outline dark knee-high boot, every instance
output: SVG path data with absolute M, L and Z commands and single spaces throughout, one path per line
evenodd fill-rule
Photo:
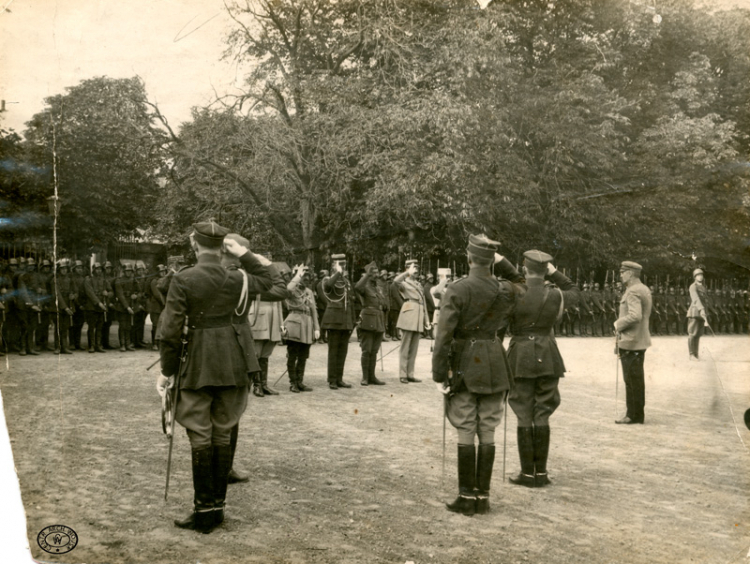
M 269 387 L 267 382 L 268 374 L 268 358 L 259 358 L 258 360 L 261 370 L 261 387 L 264 395 L 279 395 L 279 392 Z
M 495 444 L 479 444 L 477 455 L 477 477 L 476 484 L 477 490 L 476 513 L 483 514 L 490 512 L 489 494 L 495 456 Z
M 306 363 L 306 359 L 298 359 L 296 368 L 297 380 L 297 386 L 301 392 L 311 392 L 313 389 L 310 387 L 305 385 L 303 382 L 304 375 Z
M 288 353 L 287 360 L 287 371 L 289 379 L 290 385 L 290 391 L 294 393 L 298 393 L 301 391 L 298 386 L 296 370 L 296 358 Z
M 449 511 L 469 516 L 474 515 L 476 511 L 476 496 L 475 492 L 476 482 L 476 450 L 475 445 L 466 445 L 458 444 L 458 472 L 459 494 L 454 502 L 445 506 Z
M 258 371 L 252 373 L 252 393 L 257 397 L 264 397 L 264 394 L 261 382 L 261 373 Z
M 548 477 L 546 467 L 549 449 L 550 437 L 550 426 L 536 426 L 534 429 L 534 440 L 533 444 L 534 448 L 535 484 L 536 487 L 541 487 L 552 484 Z
M 519 454 L 521 465 L 521 473 L 515 478 L 510 478 L 511 483 L 532 488 L 535 487 L 534 462 L 534 427 L 517 427 L 517 437 Z
M 369 383 L 372 385 L 385 385 L 385 382 L 378 379 L 375 376 L 378 359 L 377 352 L 371 354 L 370 360 L 369 371 Z
M 361 386 L 369 386 L 369 373 L 370 359 L 371 353 L 368 351 L 362 351 L 361 358 L 361 365 L 362 373 Z
M 195 530 L 202 533 L 210 533 L 214 526 L 214 493 L 212 468 L 213 462 L 213 446 L 192 450 L 192 462 L 194 493 L 194 510 L 185 520 L 175 520 L 174 522 L 177 527 Z
M 212 462 L 214 505 L 213 511 L 214 517 L 214 525 L 218 527 L 224 520 L 224 512 L 229 472 L 230 474 L 232 463 L 233 453 L 231 445 L 224 445 L 222 446 L 214 446 Z
M 231 459 L 230 464 L 231 471 L 229 471 L 228 480 L 228 484 L 248 482 L 249 480 L 249 476 L 235 471 L 233 464 L 238 441 L 238 433 L 239 425 L 237 424 L 232 428 L 230 436 Z

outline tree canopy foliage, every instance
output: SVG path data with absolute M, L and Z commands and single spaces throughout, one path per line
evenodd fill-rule
M 750 268 L 747 163 L 750 121 L 750 14 L 746 11 L 715 12 L 690 0 L 637 1 L 619 0 L 496 0 L 482 11 L 474 0 L 237 0 L 227 7 L 235 25 L 227 40 L 227 55 L 248 71 L 242 96 L 221 98 L 209 108 L 196 109 L 191 120 L 176 131 L 147 99 L 140 80 L 91 79 L 48 101 L 48 108 L 30 121 L 27 136 L 38 166 L 50 169 L 54 144 L 61 186 L 71 196 L 62 213 L 74 236 L 94 240 L 103 233 L 114 236 L 153 222 L 160 234 L 177 243 L 195 218 L 215 217 L 252 238 L 253 247 L 295 260 L 321 261 L 329 252 L 353 252 L 362 264 L 374 258 L 397 269 L 405 255 L 450 261 L 463 255 L 467 233 L 483 231 L 502 242 L 504 252 L 514 259 L 530 247 L 544 248 L 569 267 L 607 268 L 626 257 L 656 268 L 691 269 L 691 255 L 723 255 Z M 154 184 L 162 172 L 167 185 Z
M 54 181 L 62 204 L 59 219 L 61 243 L 68 249 L 106 248 L 107 243 L 123 236 L 133 235 L 136 229 L 153 223 L 153 212 L 157 199 L 157 180 L 164 165 L 163 132 L 153 126 L 143 82 L 139 78 L 121 79 L 100 77 L 85 80 L 62 94 L 46 98 L 46 108 L 27 123 L 26 138 L 30 162 L 35 166 L 51 172 L 46 187 L 46 197 L 54 194 Z

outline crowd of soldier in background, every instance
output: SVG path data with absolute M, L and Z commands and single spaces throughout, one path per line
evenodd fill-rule
M 602 288 L 598 283 L 582 285 L 581 300 L 574 306 L 566 306 L 555 331 L 557 336 L 613 336 L 613 324 L 618 315 L 620 299 L 624 291 L 618 281 L 614 286 L 605 283 Z M 707 307 L 711 329 L 717 334 L 748 334 L 748 315 L 750 311 L 750 300 L 747 290 L 741 290 L 729 287 L 727 283 L 721 283 L 713 290 L 709 290 L 710 300 Z M 652 293 L 653 307 L 649 321 L 650 335 L 687 335 L 687 313 L 691 301 L 687 288 L 662 285 L 652 285 L 650 289 Z
M 111 262 L 86 264 L 79 260 L 62 259 L 57 262 L 55 274 L 50 260 L 36 261 L 32 256 L 0 261 L 0 310 L 2 314 L 2 344 L 0 354 L 15 352 L 24 355 L 52 351 L 56 354 L 69 354 L 75 350 L 98 352 L 114 349 L 124 352 L 142 348 L 158 349 L 155 332 L 159 316 L 164 306 L 171 276 L 164 265 L 149 273 L 143 261 L 123 261 L 115 267 Z M 583 283 L 580 303 L 565 308 L 555 330 L 557 336 L 611 336 L 623 290 L 619 282 L 613 284 Z M 750 310 L 748 291 L 734 288 L 725 281 L 715 281 L 707 309 L 713 333 L 734 334 L 748 333 L 748 317 Z M 687 314 L 690 298 L 685 287 L 652 285 L 653 308 L 650 320 L 651 335 L 687 335 Z M 404 298 L 393 281 L 398 273 L 381 269 L 375 282 L 387 300 L 385 341 L 400 341 L 400 332 L 396 326 Z M 424 290 L 425 303 L 429 319 L 434 320 L 440 304 L 435 295 L 436 281 L 432 272 L 418 276 Z M 327 308 L 327 298 L 322 288 L 322 281 L 330 272 L 321 269 L 313 289 L 320 320 Z M 147 317 L 151 320 L 151 338 L 148 342 L 144 334 Z M 442 283 L 444 287 L 460 277 L 449 274 Z M 117 342 L 111 336 L 112 324 L 117 325 Z M 328 342 L 323 330 L 319 342 Z M 362 307 L 357 299 L 355 309 Z
M 54 266 L 50 260 L 36 261 L 34 257 L 19 257 L 0 262 L 0 309 L 2 313 L 2 344 L 0 354 L 15 352 L 23 356 L 34 355 L 49 351 L 58 354 L 71 354 L 75 350 L 101 353 L 118 348 L 123 352 L 150 347 L 156 349 L 155 330 L 159 315 L 164 306 L 169 280 L 166 267 L 159 265 L 156 272 L 149 272 L 142 261 L 125 262 L 116 266 L 109 262 L 86 265 L 80 260 L 60 259 Z M 152 328 L 150 344 L 146 344 L 144 332 L 147 315 L 151 317 Z M 113 323 L 117 323 L 117 341 L 111 340 L 110 334 Z M 86 337 L 83 341 L 84 325 Z

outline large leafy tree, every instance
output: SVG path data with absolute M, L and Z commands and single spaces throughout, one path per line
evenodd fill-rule
M 136 228 L 149 226 L 157 197 L 157 181 L 163 166 L 163 134 L 152 123 L 143 82 L 139 78 L 117 79 L 99 77 L 85 80 L 62 94 L 46 98 L 46 108 L 28 122 L 25 134 L 34 163 L 53 171 L 48 189 L 49 195 L 54 194 L 54 182 L 62 204 L 60 218 L 60 236 L 63 244 L 69 249 L 85 250 L 105 247 L 109 241 L 135 233 Z

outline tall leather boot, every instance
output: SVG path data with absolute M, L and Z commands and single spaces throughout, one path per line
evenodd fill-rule
M 287 370 L 289 378 L 290 384 L 290 391 L 294 393 L 300 393 L 301 391 L 298 386 L 296 367 L 296 358 L 288 354 L 287 359 Z
M 535 487 L 541 487 L 552 484 L 548 477 L 546 467 L 549 449 L 550 437 L 550 426 L 535 426 L 534 431 L 533 443 L 534 453 L 535 479 Z
M 233 463 L 238 441 L 238 435 L 239 423 L 232 428 L 230 436 L 231 457 L 230 464 L 230 470 L 228 476 L 228 484 L 249 482 L 249 476 L 235 471 Z
M 129 351 L 134 351 L 136 350 L 134 345 L 131 339 L 132 331 L 124 331 L 124 335 L 126 344 L 126 350 Z
M 445 505 L 449 511 L 469 516 L 474 515 L 476 511 L 476 495 L 474 491 L 476 484 L 476 450 L 475 445 L 466 445 L 458 444 L 458 471 L 459 495 L 453 503 Z
M 476 513 L 481 514 L 485 514 L 490 511 L 489 494 L 495 456 L 495 444 L 479 444 L 477 455 L 477 477 L 476 482 L 477 492 Z
M 104 353 L 107 351 L 103 348 L 102 341 L 102 331 L 100 328 L 100 330 L 96 332 L 95 339 L 95 351 L 97 352 Z
M 298 359 L 296 368 L 297 382 L 298 389 L 302 392 L 310 392 L 314 389 L 303 384 L 303 381 L 306 363 L 306 359 Z
M 213 502 L 214 526 L 220 525 L 224 520 L 224 516 L 225 502 L 228 482 L 228 478 L 232 465 L 233 451 L 231 445 L 213 446 L 212 470 L 213 476 L 213 488 L 214 498 Z
M 368 366 L 369 382 L 372 385 L 385 385 L 385 382 L 380 380 L 376 378 L 375 374 L 377 365 L 378 358 L 377 357 L 377 353 L 371 354 L 369 368 Z
M 257 371 L 252 373 L 252 393 L 257 397 L 264 397 L 264 392 L 261 383 L 261 373 Z
M 362 386 L 369 386 L 369 373 L 370 359 L 371 355 L 369 351 L 362 351 L 361 360 L 362 378 L 360 382 Z
M 269 387 L 267 382 L 268 374 L 268 358 L 258 358 L 258 360 L 261 370 L 260 374 L 261 380 L 261 386 L 262 390 L 265 395 L 279 395 L 279 392 Z
M 211 532 L 215 525 L 214 506 L 214 484 L 212 468 L 214 446 L 192 450 L 192 462 L 194 493 L 194 510 L 186 519 L 173 521 L 177 527 L 194 530 L 206 534 Z
M 521 473 L 515 478 L 510 478 L 511 483 L 532 488 L 535 487 L 534 460 L 534 427 L 517 427 L 517 437 L 520 461 L 521 463 Z

